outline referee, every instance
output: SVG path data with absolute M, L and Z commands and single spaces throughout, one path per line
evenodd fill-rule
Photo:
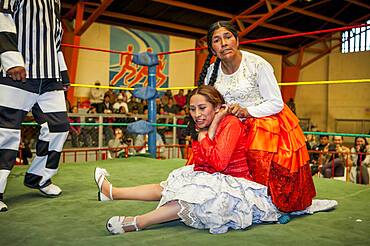
M 61 49 L 62 29 L 60 14 L 60 0 L 0 0 L 0 211 L 8 211 L 7 205 L 3 201 L 7 178 L 15 162 L 20 142 L 21 123 L 30 110 L 40 127 L 40 132 L 36 146 L 36 156 L 26 174 L 24 184 L 30 188 L 39 189 L 45 196 L 59 196 L 62 190 L 51 182 L 51 178 L 57 173 L 60 156 L 64 143 L 68 135 L 69 126 L 65 103 L 64 90 L 68 89 L 69 81 L 66 66 Z

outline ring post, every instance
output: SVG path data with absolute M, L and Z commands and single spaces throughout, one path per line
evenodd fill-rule
M 142 53 L 135 54 L 133 55 L 133 59 L 132 61 L 136 64 L 149 67 L 148 68 L 148 87 L 156 88 L 156 65 L 158 65 L 158 58 L 157 54 L 155 54 L 148 52 L 144 52 Z M 151 123 L 156 123 L 156 104 L 155 99 L 157 98 L 153 97 L 155 98 L 150 98 L 148 101 L 148 121 Z M 149 133 L 148 143 L 149 151 L 150 155 L 154 158 L 156 158 L 156 129 L 155 127 L 153 131 Z

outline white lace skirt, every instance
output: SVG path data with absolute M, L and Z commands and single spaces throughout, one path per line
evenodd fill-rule
M 166 181 L 161 182 L 161 186 L 163 187 L 162 198 L 159 203 L 158 208 L 171 201 L 178 201 L 181 207 L 181 210 L 178 215 L 186 225 L 199 229 L 208 229 L 211 234 L 218 234 L 227 232 L 229 228 L 236 229 L 242 229 L 246 228 L 254 223 L 271 222 L 277 221 L 281 214 L 273 204 L 270 198 L 267 194 L 267 187 L 248 180 L 218 173 L 211 174 L 204 172 L 194 171 L 192 165 L 182 167 L 171 172 Z

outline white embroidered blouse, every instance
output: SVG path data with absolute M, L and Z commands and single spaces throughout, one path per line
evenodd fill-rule
M 222 70 L 221 64 L 218 71 L 218 75 L 214 86 L 224 97 L 227 104 L 237 103 L 242 107 L 246 108 L 251 116 L 256 117 L 263 117 L 272 115 L 278 113 L 283 109 L 284 105 L 279 87 L 276 79 L 274 75 L 272 66 L 265 60 L 259 56 L 246 51 L 241 51 L 242 55 L 242 60 L 237 71 L 232 74 L 225 74 Z M 205 82 L 207 85 L 213 70 L 214 64 L 211 64 L 208 70 Z

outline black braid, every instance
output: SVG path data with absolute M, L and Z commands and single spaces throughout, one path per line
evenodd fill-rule
M 213 56 L 211 52 L 208 55 L 204 64 L 201 72 L 197 83 L 198 85 L 199 86 L 204 84 L 204 81 L 206 77 L 208 69 L 210 65 L 210 62 Z
M 217 58 L 214 64 L 213 70 L 208 84 L 212 86 L 214 86 L 215 83 L 218 75 L 218 71 L 220 66 L 221 60 L 222 59 Z

